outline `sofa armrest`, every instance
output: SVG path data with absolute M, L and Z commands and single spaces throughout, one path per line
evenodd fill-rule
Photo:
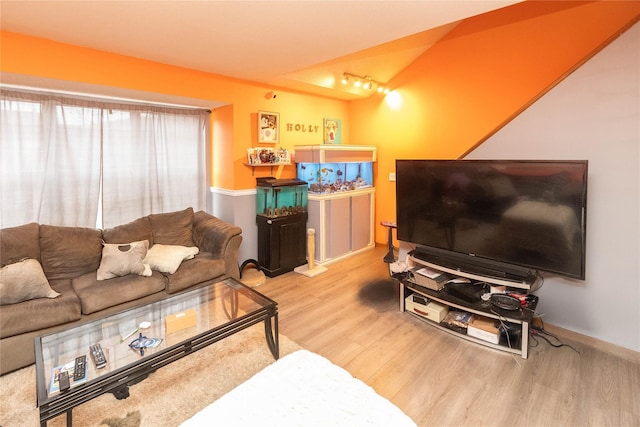
M 238 256 L 239 248 L 242 238 L 242 229 L 239 227 L 222 220 L 203 211 L 199 211 L 194 214 L 193 221 L 193 240 L 200 250 L 211 253 L 214 257 L 225 261 L 225 271 L 227 275 L 235 278 L 239 278 Z

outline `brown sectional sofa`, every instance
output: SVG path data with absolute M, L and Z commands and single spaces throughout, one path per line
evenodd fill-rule
M 127 224 L 104 230 L 85 228 L 30 224 L 0 230 L 0 268 L 27 258 L 38 260 L 51 288 L 60 295 L 54 298 L 37 298 L 15 303 L 1 303 L 0 308 L 0 375 L 35 363 L 34 341 L 36 337 L 74 326 L 78 324 L 101 318 L 113 313 L 157 301 L 177 292 L 212 283 L 224 276 L 239 277 L 238 251 L 242 238 L 240 228 L 225 222 L 203 211 L 195 212 L 190 208 L 183 211 L 145 216 Z M 97 271 L 102 262 L 103 244 L 123 244 L 148 240 L 150 250 L 155 245 L 177 245 L 200 250 L 193 259 L 183 260 L 173 274 L 152 271 L 150 276 L 129 274 L 104 280 L 97 280 Z

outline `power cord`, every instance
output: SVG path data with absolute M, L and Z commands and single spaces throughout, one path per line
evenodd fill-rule
M 514 349 L 513 348 L 510 341 L 509 331 L 507 326 L 504 321 L 508 320 L 505 318 L 499 313 L 493 310 L 491 310 L 492 313 L 498 316 L 498 320 L 500 323 L 502 330 L 504 333 L 506 337 L 508 346 L 512 351 Z M 518 367 L 522 367 L 520 363 L 513 352 L 510 352 L 511 356 L 514 361 L 518 366 Z
M 537 318 L 540 320 L 542 326 L 532 326 L 530 333 L 530 338 L 537 344 L 531 347 L 538 347 L 539 343 L 536 337 L 538 337 L 546 341 L 550 345 L 555 348 L 566 347 L 570 348 L 578 354 L 581 354 L 576 348 L 569 344 L 564 343 L 555 335 L 546 331 L 544 328 L 544 323 L 540 317 Z M 558 342 L 552 342 L 550 338 L 551 338 Z

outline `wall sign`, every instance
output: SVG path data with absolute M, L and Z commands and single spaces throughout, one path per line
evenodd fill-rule
M 287 123 L 285 129 L 289 132 L 317 133 L 321 127 L 318 125 L 306 124 L 296 123 Z

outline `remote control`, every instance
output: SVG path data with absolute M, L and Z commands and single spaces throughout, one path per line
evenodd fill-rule
M 61 371 L 58 376 L 59 388 L 62 393 L 70 388 L 70 380 L 67 371 Z
M 90 346 L 90 352 L 97 369 L 105 367 L 107 362 L 106 357 L 99 343 Z
M 80 356 L 75 359 L 74 374 L 73 378 L 75 382 L 76 381 L 83 379 L 85 377 L 86 367 L 86 355 L 81 355 L 83 356 Z

